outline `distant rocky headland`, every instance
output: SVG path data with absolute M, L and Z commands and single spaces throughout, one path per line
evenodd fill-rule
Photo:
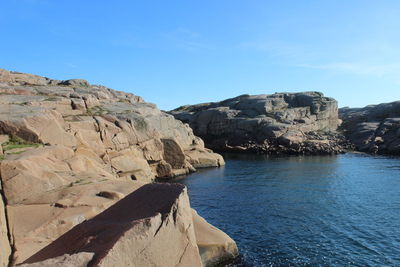
M 219 102 L 180 107 L 170 112 L 176 118 L 190 125 L 196 135 L 200 136 L 205 142 L 207 147 L 220 151 L 251 152 L 266 154 L 335 154 L 345 152 L 350 146 L 343 135 L 336 130 L 341 123 L 338 112 L 338 104 L 335 99 L 327 97 L 318 92 L 304 92 L 302 93 L 277 93 L 269 95 L 243 95 Z
M 220 166 L 225 163 L 221 156 L 204 147 L 203 141 L 186 125 L 135 95 L 91 84 L 84 80 L 55 80 L 39 76 L 0 69 L 0 167 L 1 173 L 0 194 L 0 266 L 10 266 L 23 263 L 27 266 L 206 266 L 235 257 L 238 252 L 235 242 L 227 235 L 209 224 L 190 208 L 187 192 L 185 186 L 153 183 L 157 179 L 165 179 L 195 171 L 199 168 Z
M 400 155 L 400 101 L 367 106 L 363 108 L 344 108 L 338 109 L 337 101 L 318 92 L 303 92 L 301 93 L 278 93 L 267 95 L 243 95 L 218 102 L 183 106 L 169 112 L 176 118 L 190 125 L 194 132 L 205 141 L 207 147 L 222 152 L 246 152 L 264 154 L 281 154 L 302 155 L 333 154 L 344 153 L 348 151 L 356 151 L 374 154 L 391 155 Z

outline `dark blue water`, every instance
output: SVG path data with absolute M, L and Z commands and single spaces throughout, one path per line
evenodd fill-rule
M 243 262 L 237 265 L 254 266 L 400 266 L 400 158 L 376 157 L 358 154 L 348 154 L 339 156 L 307 157 L 268 158 L 260 156 L 226 155 L 226 164 L 224 168 L 204 170 L 188 176 L 180 182 L 188 186 L 192 206 L 211 223 L 228 233 L 238 244 Z

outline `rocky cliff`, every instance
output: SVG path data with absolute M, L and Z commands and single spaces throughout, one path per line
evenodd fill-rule
M 344 108 L 340 109 L 340 116 L 343 121 L 343 125 L 342 126 L 348 139 L 354 144 L 356 149 L 363 152 L 378 154 L 383 154 L 400 155 L 400 101 L 394 102 L 367 106 L 363 108 Z
M 277 93 L 269 95 L 244 95 L 214 103 L 207 103 L 190 106 L 183 106 L 170 112 L 176 118 L 190 125 L 196 135 L 200 136 L 205 142 L 207 147 L 221 151 L 246 151 L 269 154 L 326 154 L 343 152 L 344 138 L 335 132 L 339 124 L 337 101 L 332 98 L 324 97 L 322 93 L 316 92 L 306 92 L 302 93 Z
M 145 102 L 138 96 L 91 84 L 84 80 L 55 80 L 29 74 L 0 70 L 0 170 L 1 174 L 0 223 L 1 236 L 0 241 L 1 254 L 0 261 L 1 266 L 7 266 L 9 257 L 13 264 L 21 263 L 75 226 L 95 216 L 147 183 L 153 182 L 155 178 L 163 179 L 187 173 L 201 167 L 219 166 L 224 164 L 222 157 L 205 148 L 202 140 L 194 135 L 190 127 L 157 109 L 155 105 Z M 83 254 L 83 258 L 87 259 L 89 255 Z

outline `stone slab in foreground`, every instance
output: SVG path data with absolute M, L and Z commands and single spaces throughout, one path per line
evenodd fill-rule
M 72 255 L 80 253 L 94 253 L 93 257 L 86 266 L 202 266 L 195 235 L 189 201 L 185 186 L 178 184 L 147 184 L 140 188 L 95 217 L 76 226 L 39 252 L 27 259 L 24 263 L 35 263 L 63 256 L 64 254 Z M 82 258 L 87 261 L 87 256 Z M 22 266 L 34 266 L 28 264 Z

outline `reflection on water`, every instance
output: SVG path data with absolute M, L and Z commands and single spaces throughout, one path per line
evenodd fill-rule
M 252 266 L 400 266 L 400 158 L 375 157 L 358 154 L 347 154 L 336 156 L 308 157 L 274 157 L 250 155 L 225 155 L 227 165 L 222 168 L 203 170 L 178 181 L 188 186 L 192 206 L 211 223 L 224 230 L 237 241 L 244 261 L 242 264 Z

